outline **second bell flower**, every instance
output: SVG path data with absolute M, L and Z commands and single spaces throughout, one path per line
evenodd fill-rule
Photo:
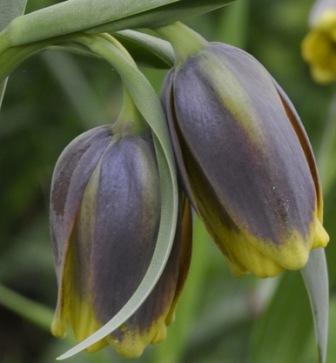
M 318 174 L 310 144 L 298 115 L 288 98 L 263 66 L 249 54 L 235 47 L 218 43 L 206 43 L 189 56 L 170 73 L 166 81 L 163 98 L 178 164 L 188 194 L 215 241 L 227 258 L 233 272 L 238 275 L 250 272 L 260 277 L 273 276 L 285 269 L 293 270 L 302 268 L 306 264 L 311 249 L 326 246 L 329 238 L 322 225 L 322 200 Z
M 52 329 L 54 335 L 65 336 L 68 325 L 72 327 L 76 340 L 82 340 L 92 334 L 114 316 L 130 298 L 140 283 L 150 263 L 156 242 L 160 218 L 160 183 L 154 148 L 149 134 L 113 133 L 110 126 L 101 126 L 87 132 L 75 139 L 64 151 L 57 162 L 52 181 L 50 212 L 51 228 L 58 282 L 58 302 Z M 158 283 L 145 302 L 134 315 L 117 330 L 90 349 L 96 350 L 110 343 L 119 353 L 129 357 L 138 357 L 148 344 L 162 341 L 166 335 L 166 328 L 172 321 L 176 302 L 183 285 L 189 265 L 191 244 L 191 219 L 188 204 L 183 200 L 174 244 L 169 260 Z

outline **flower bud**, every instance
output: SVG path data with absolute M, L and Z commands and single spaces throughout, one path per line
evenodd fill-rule
M 310 22 L 311 30 L 305 38 L 302 44 L 302 51 L 303 57 L 310 65 L 313 78 L 318 82 L 323 83 L 327 83 L 336 81 L 336 52 L 335 48 L 336 34 L 336 0 L 317 0 L 312 10 L 310 18 Z
M 160 218 L 160 186 L 158 170 L 152 142 L 149 135 L 118 134 L 113 135 L 110 126 L 101 126 L 87 132 L 78 137 L 64 150 L 57 163 L 52 180 L 50 210 L 51 230 L 58 284 L 58 303 L 52 327 L 53 335 L 64 336 L 68 325 L 71 325 L 76 339 L 80 341 L 93 333 L 119 311 L 132 295 L 142 280 L 150 263 L 156 242 Z M 108 344 L 112 345 L 119 353 L 129 357 L 139 357 L 147 345 L 165 339 L 167 325 L 171 322 L 177 297 L 182 287 L 189 266 L 191 242 L 190 210 L 187 203 L 183 203 L 175 241 L 170 257 L 157 285 L 140 309 L 118 329 L 106 338 L 90 348 L 91 352 Z
M 234 273 L 240 275 L 249 272 L 261 277 L 273 276 L 285 269 L 301 269 L 306 263 L 311 249 L 326 246 L 329 238 L 322 225 L 322 200 L 317 170 L 310 145 L 298 115 L 285 94 L 261 64 L 250 55 L 235 47 L 217 43 L 208 43 L 172 71 L 166 81 L 163 100 L 177 160 L 187 193 L 215 241 L 226 257 Z

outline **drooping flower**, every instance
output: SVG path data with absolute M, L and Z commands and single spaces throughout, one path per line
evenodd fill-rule
M 101 126 L 84 133 L 69 144 L 60 157 L 54 171 L 51 190 L 50 215 L 52 240 L 54 248 L 56 270 L 58 281 L 58 302 L 52 327 L 53 335 L 64 336 L 69 324 L 77 340 L 82 340 L 93 333 L 119 311 L 128 300 L 140 283 L 148 267 L 155 247 L 160 219 L 160 184 L 154 149 L 150 136 L 145 133 L 136 135 L 131 133 L 114 134 L 110 126 Z M 184 200 L 181 204 L 180 216 L 174 246 L 164 271 L 156 287 L 138 311 L 116 331 L 89 349 L 94 351 L 110 343 L 119 353 L 129 357 L 138 357 L 148 344 L 162 341 L 166 335 L 166 328 L 172 321 L 176 302 L 183 285 L 189 265 L 191 244 L 191 218 L 188 203 Z
M 177 161 L 185 188 L 195 208 L 203 220 L 213 238 L 226 257 L 234 273 L 240 275 L 249 272 L 261 277 L 273 276 L 285 269 L 293 270 L 302 268 L 306 264 L 311 249 L 326 246 L 329 238 L 322 225 L 322 200 L 320 183 L 311 147 L 299 117 L 287 96 L 261 64 L 249 54 L 235 47 L 218 43 L 206 43 L 197 49 L 172 70 L 167 78 L 163 95 L 163 102 L 168 121 Z
M 302 53 L 305 60 L 310 65 L 312 76 L 317 82 L 324 83 L 328 83 L 336 81 L 336 0 L 318 0 L 312 10 L 310 18 L 310 30 L 303 41 L 302 46 Z

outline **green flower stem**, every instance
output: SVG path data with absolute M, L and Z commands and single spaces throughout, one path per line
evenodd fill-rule
M 2 285 L 0 285 L 0 304 L 5 307 L 9 310 L 30 321 L 41 328 L 48 331 L 50 330 L 50 326 L 53 316 L 53 312 L 43 305 L 32 301 L 16 293 Z
M 166 26 L 157 29 L 157 32 L 169 41 L 172 45 L 175 51 L 177 59 L 177 64 L 183 63 L 188 57 L 196 53 L 203 47 L 207 44 L 207 41 L 199 34 L 193 30 L 182 23 L 176 21 L 176 23 Z
M 137 31 L 131 30 L 125 30 L 112 34 L 122 43 L 123 43 L 136 61 L 139 60 L 140 63 L 145 64 L 151 56 L 155 56 L 156 60 L 155 68 L 171 68 L 175 62 L 175 56 L 174 51 L 170 43 L 160 38 Z
M 122 51 L 125 58 L 127 58 L 127 61 L 131 63 L 133 66 L 137 66 L 134 60 L 129 53 L 125 47 L 114 37 L 110 34 L 106 33 L 101 33 L 103 34 L 99 34 L 99 37 L 104 39 L 108 41 L 109 43 L 117 48 Z
M 117 120 L 113 125 L 113 129 L 116 133 L 121 134 L 124 132 L 128 133 L 129 131 L 134 134 L 141 133 L 146 129 L 146 124 L 141 115 L 137 109 L 128 91 L 124 87 L 123 92 L 123 100 L 122 107 Z

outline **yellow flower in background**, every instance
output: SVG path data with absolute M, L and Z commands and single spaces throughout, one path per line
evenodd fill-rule
M 315 5 L 312 11 L 310 21 L 311 27 L 310 31 L 303 41 L 302 46 L 302 50 L 303 58 L 310 64 L 312 76 L 317 82 L 324 83 L 328 83 L 336 81 L 336 0 L 320 0 Z

